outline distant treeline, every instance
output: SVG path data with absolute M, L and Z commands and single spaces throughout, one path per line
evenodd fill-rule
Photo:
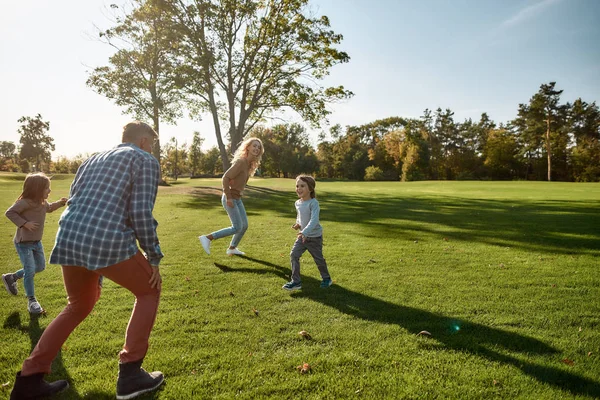
M 293 177 L 303 172 L 322 178 L 357 180 L 454 180 L 469 179 L 492 180 L 545 180 L 595 182 L 600 181 L 600 111 L 595 102 L 587 103 L 579 98 L 572 103 L 560 104 L 561 91 L 555 89 L 555 83 L 543 84 L 527 104 L 519 104 L 517 117 L 507 123 L 496 124 L 484 112 L 478 121 L 468 120 L 456 122 L 450 109 L 425 110 L 420 118 L 390 117 L 359 126 L 333 126 L 327 134 L 321 133 L 316 149 L 311 143 L 305 128 L 298 124 L 282 124 L 271 127 L 257 126 L 248 134 L 261 138 L 266 148 L 259 174 L 266 177 Z M 39 114 L 36 118 L 23 117 L 18 121 L 22 123 L 20 147 L 11 142 L 0 142 L 0 171 L 28 172 L 32 170 L 42 170 L 52 173 L 74 173 L 87 156 L 80 155 L 72 159 L 61 157 L 54 161 L 50 161 L 50 151 L 54 150 L 53 139 L 46 134 L 50 122 L 43 122 Z M 173 138 L 161 147 L 161 164 L 164 176 L 176 178 L 180 176 L 215 176 L 223 172 L 220 152 L 217 146 L 203 152 L 201 146 L 204 139 L 195 131 L 192 144 L 180 144 Z

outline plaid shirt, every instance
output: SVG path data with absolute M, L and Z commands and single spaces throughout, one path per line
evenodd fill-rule
M 163 255 L 160 248 L 156 230 L 158 223 L 153 217 L 152 212 L 156 198 L 159 175 L 159 164 L 153 156 L 130 143 L 123 143 L 113 149 L 93 155 L 81 165 L 71 186 L 67 209 L 61 215 L 55 243 L 49 262 L 53 264 L 85 267 L 90 270 L 95 270 L 116 264 L 132 257 L 138 252 L 137 240 L 152 266 L 158 266 Z

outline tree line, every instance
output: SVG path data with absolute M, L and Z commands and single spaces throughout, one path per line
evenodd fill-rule
M 572 102 L 563 103 L 559 100 L 563 90 L 557 90 L 555 82 L 542 85 L 529 101 L 518 105 L 516 118 L 506 123 L 494 123 L 485 112 L 476 122 L 471 119 L 456 122 L 450 109 L 425 110 L 419 118 L 390 117 L 358 126 L 334 126 L 327 132 L 321 132 L 316 147 L 311 144 L 310 136 L 305 127 L 299 124 L 280 124 L 269 127 L 257 125 L 247 133 L 263 140 L 265 152 L 259 174 L 266 177 L 293 177 L 301 173 L 307 173 L 322 178 L 357 180 L 399 180 L 403 181 L 476 179 L 495 180 L 551 180 L 585 182 L 600 182 L 600 109 L 595 102 L 588 103 L 579 98 Z M 20 147 L 11 142 L 0 142 L 0 170 L 29 172 L 32 166 L 53 173 L 74 173 L 86 157 L 78 156 L 73 159 L 61 157 L 52 162 L 49 157 L 54 148 L 53 140 L 48 134 L 50 123 L 37 116 L 19 118 Z M 221 153 L 218 146 L 202 151 L 203 140 L 199 132 L 194 132 L 191 144 L 179 143 L 174 137 L 162 145 L 160 159 L 163 175 L 176 179 L 180 176 L 217 176 L 225 170 Z M 228 146 L 226 154 L 233 153 Z

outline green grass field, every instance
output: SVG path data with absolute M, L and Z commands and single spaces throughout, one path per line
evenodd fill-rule
M 244 200 L 251 225 L 240 247 L 247 257 L 226 257 L 227 238 L 212 243 L 212 256 L 205 255 L 196 237 L 228 225 L 228 219 L 220 204 L 217 179 L 181 180 L 159 190 L 155 213 L 165 257 L 161 266 L 164 282 L 160 309 L 144 367 L 165 373 L 167 383 L 156 393 L 140 398 L 173 399 L 291 398 L 314 399 L 584 399 L 600 397 L 600 184 L 528 182 L 427 182 L 399 183 L 317 182 L 324 233 L 324 251 L 335 286 L 320 290 L 318 270 L 307 253 L 302 260 L 303 290 L 290 293 L 280 288 L 289 278 L 289 252 L 295 236 L 294 181 L 282 179 L 252 179 Z M 102 295 L 93 313 L 71 335 L 54 364 L 49 380 L 68 379 L 72 384 L 63 399 L 114 399 L 118 358 L 134 298 L 125 290 L 106 280 Z M 51 265 L 36 278 L 36 294 L 48 316 L 30 318 L 20 282 L 18 297 L 1 290 L 0 398 L 8 398 L 16 373 L 49 322 L 61 311 L 66 302 L 59 266 Z M 20 267 L 12 241 L 14 226 L 7 218 L 0 219 L 0 272 L 9 273 Z M 20 192 L 22 175 L 0 175 L 0 209 L 8 208 Z M 47 215 L 44 244 L 48 258 L 61 211 Z M 67 195 L 71 176 L 59 176 L 54 179 L 50 201 Z M 302 375 L 297 367 L 307 362 L 311 372 Z M 297 334 L 303 330 L 310 332 L 311 341 Z

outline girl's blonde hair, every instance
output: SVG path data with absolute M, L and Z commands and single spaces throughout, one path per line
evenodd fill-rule
M 41 173 L 28 174 L 25 179 L 23 186 L 23 191 L 17 200 L 23 199 L 27 199 L 32 201 L 35 203 L 43 203 L 45 194 L 44 191 L 50 187 L 50 178 L 43 173 L 39 172 Z
M 256 159 L 249 161 L 250 166 L 249 169 L 249 176 L 252 177 L 260 165 L 261 159 L 264 152 L 264 147 L 262 142 L 259 138 L 251 137 L 242 142 L 237 149 L 235 153 L 233 158 L 232 163 L 233 164 L 241 158 L 248 158 L 249 148 L 254 141 L 259 142 L 261 147 L 261 151 L 259 155 Z
M 309 189 L 311 198 L 315 198 L 316 197 L 315 186 L 316 188 L 316 183 L 315 179 L 311 176 L 307 175 L 300 175 L 298 176 L 297 176 L 296 180 L 301 180 L 306 183 Z

